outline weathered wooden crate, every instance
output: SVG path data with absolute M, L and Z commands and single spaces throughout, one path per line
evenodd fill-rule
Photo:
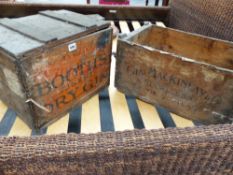
M 109 78 L 111 54 L 112 31 L 108 22 L 104 21 L 99 15 L 83 15 L 69 11 L 63 10 L 58 11 L 43 11 L 36 15 L 13 19 L 9 19 L 5 18 L 0 20 L 0 91 L 5 93 L 0 93 L 0 98 L 10 107 L 17 111 L 19 116 L 31 127 L 39 128 L 49 124 L 62 116 L 73 107 L 78 105 L 86 100 L 102 88 L 109 84 Z
M 233 43 L 184 32 L 168 28 L 163 28 L 152 25 L 146 25 L 141 30 L 137 31 L 118 41 L 117 59 L 115 84 L 118 89 L 124 93 L 137 96 L 141 99 L 153 104 L 159 104 L 171 110 L 170 111 L 187 118 L 205 123 L 222 123 L 233 122 Z

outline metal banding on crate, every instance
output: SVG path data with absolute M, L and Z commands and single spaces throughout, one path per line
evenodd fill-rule
M 19 116 L 23 116 L 23 120 L 31 127 L 39 128 L 48 124 L 62 116 L 72 108 L 80 104 L 109 84 L 109 78 L 111 54 L 112 30 L 109 23 L 104 21 L 99 15 L 84 15 L 64 10 L 57 11 L 43 11 L 36 15 L 13 19 L 4 18 L 0 20 L 0 33 L 4 35 L 0 39 L 0 91 L 6 93 L 1 93 L 0 97 L 7 105 L 19 113 Z
M 152 25 L 148 25 L 138 31 L 136 31 L 125 38 L 119 40 L 118 47 L 116 69 L 116 76 L 115 83 L 117 88 L 121 91 L 127 94 L 134 95 L 148 102 L 155 104 L 159 104 L 169 109 L 173 112 L 181 116 L 208 124 L 209 123 L 231 123 L 233 119 L 233 59 L 232 55 L 233 51 L 233 43 L 175 30 L 173 29 L 157 27 Z

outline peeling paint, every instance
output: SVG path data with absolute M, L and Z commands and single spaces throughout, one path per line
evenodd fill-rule
M 6 78 L 7 83 L 9 88 L 16 94 L 21 97 L 24 98 L 24 93 L 22 91 L 20 82 L 17 75 L 10 70 L 6 68 L 4 68 L 3 71 Z
M 38 63 L 34 63 L 32 66 L 33 71 L 34 70 L 37 70 L 42 67 L 47 67 L 48 65 L 48 58 L 45 58 L 41 59 Z

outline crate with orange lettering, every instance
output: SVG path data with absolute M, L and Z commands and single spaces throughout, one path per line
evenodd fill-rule
M 4 18 L 0 20 L 0 92 L 1 90 L 0 98 L 10 107 L 15 110 L 22 119 L 31 127 L 39 128 L 45 126 L 63 116 L 72 108 L 81 104 L 109 84 L 109 79 L 111 56 L 112 30 L 109 23 L 105 21 L 99 15 L 84 15 L 64 10 L 56 11 L 43 11 L 38 14 L 30 16 L 13 19 Z

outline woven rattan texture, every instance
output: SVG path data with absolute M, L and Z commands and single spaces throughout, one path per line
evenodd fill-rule
M 233 41 L 233 0 L 172 0 L 171 4 L 171 8 L 169 22 L 169 26 L 178 29 L 196 33 L 226 40 Z
M 65 134 L 54 136 L 48 136 L 26 137 L 22 138 L 14 137 L 4 137 L 0 138 L 0 174 L 29 174 L 27 175 L 54 174 L 58 175 L 63 174 L 74 174 L 93 175 L 112 174 L 116 175 L 123 174 L 131 174 L 182 175 L 193 174 L 204 175 L 209 174 L 232 175 L 233 171 L 233 125 L 216 125 L 214 126 L 206 126 L 181 129 L 172 128 L 148 131 L 146 130 L 136 130 L 132 131 L 90 134 L 87 135 Z

